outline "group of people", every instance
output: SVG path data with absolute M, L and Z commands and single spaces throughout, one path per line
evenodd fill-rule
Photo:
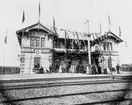
M 42 66 L 38 69 L 37 70 L 38 75 L 39 74 L 50 73 L 50 70 L 46 69 L 45 70 Z
M 95 63 L 92 63 L 92 65 L 87 65 L 86 68 L 81 67 L 78 67 L 78 68 L 74 65 L 73 67 L 71 64 L 71 68 L 72 70 L 69 69 L 69 72 L 74 72 L 72 73 L 76 72 L 79 72 L 80 68 L 81 68 L 81 71 L 85 71 L 82 73 L 93 74 L 107 74 L 107 68 L 103 68 L 103 71 L 102 69 L 99 65 L 98 67 Z M 50 73 L 52 70 L 51 71 L 52 67 L 48 68 L 50 69 L 45 69 L 41 66 L 37 71 L 37 73 L 42 74 L 46 73 Z M 118 74 L 120 73 L 120 67 L 118 63 L 116 66 L 117 75 Z M 58 69 L 60 70 L 57 72 L 62 73 L 65 71 L 62 69 L 64 67 L 60 66 L 59 67 Z M 109 67 L 110 71 L 112 71 L 111 67 L 110 69 Z M 79 70 L 74 70 L 77 69 Z

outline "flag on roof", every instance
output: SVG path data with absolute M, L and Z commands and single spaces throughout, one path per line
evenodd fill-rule
M 55 18 L 53 16 L 53 31 L 56 33 L 55 21 Z
M 110 24 L 111 26 L 110 16 L 108 15 L 109 26 Z
M 6 45 L 7 43 L 7 35 L 6 34 L 4 41 Z
M 87 21 L 83 24 L 86 25 L 88 26 L 86 27 L 90 27 L 87 25 L 89 24 L 89 20 L 85 20 Z
M 39 3 L 39 18 L 41 14 L 41 12 L 40 1 Z
M 119 25 L 119 35 L 121 38 L 121 29 Z
M 125 46 L 127 49 L 127 42 L 125 40 Z
M 23 9 L 23 11 L 22 22 L 23 24 L 25 20 L 25 13 Z
M 101 24 L 100 22 L 100 35 L 102 33 L 102 29 Z

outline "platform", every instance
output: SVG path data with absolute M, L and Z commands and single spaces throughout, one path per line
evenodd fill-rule
M 30 79 L 39 79 L 54 78 L 64 78 L 77 77 L 81 77 L 96 78 L 101 78 L 101 77 L 105 78 L 106 76 L 106 78 L 111 76 L 111 74 L 98 74 L 94 75 L 96 74 L 92 75 L 94 74 L 90 75 L 78 73 L 58 73 L 44 74 L 30 74 L 26 73 L 24 74 L 12 74 L 4 75 L 0 75 L 0 80 L 15 80 Z M 122 72 L 119 74 L 118 74 L 115 72 L 113 72 L 113 75 L 118 76 L 132 76 L 132 72 Z

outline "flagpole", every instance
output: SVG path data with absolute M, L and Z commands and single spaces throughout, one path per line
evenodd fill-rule
M 54 69 L 55 65 L 54 52 L 54 36 L 53 34 L 52 41 L 52 46 L 53 44 L 52 48 L 53 46 L 52 55 L 52 72 L 55 72 L 55 67 Z M 53 29 L 54 33 L 56 33 L 55 24 L 55 20 L 53 16 Z
M 90 44 L 90 39 L 89 26 L 89 20 L 87 20 L 88 30 L 88 61 L 90 62 L 88 62 L 91 66 L 91 57 Z
M 88 68 L 86 69 L 86 73 L 89 74 L 90 73 L 91 75 L 91 56 L 90 43 L 90 38 L 91 36 L 89 32 L 89 20 L 86 20 L 85 24 L 86 23 L 87 23 L 88 31 Z
M 66 71 L 64 72 L 67 72 L 67 63 L 68 65 L 67 56 L 67 37 L 66 30 L 64 30 L 65 32 L 65 40 L 66 52 Z
M 109 30 L 108 31 L 110 32 L 111 25 L 110 16 L 108 14 L 108 18 L 109 24 L 108 22 Z
M 6 48 L 7 40 L 7 29 L 6 31 L 6 35 L 4 40 L 5 44 L 4 49 L 3 62 L 2 70 L 2 74 L 4 74 L 4 67 L 5 55 Z
M 3 61 L 2 72 L 3 75 L 4 73 L 4 67 L 5 55 L 6 45 L 5 43 L 4 50 Z
M 100 23 L 100 33 L 102 36 L 102 31 L 101 22 Z
M 41 12 L 40 1 L 39 3 L 39 12 L 38 19 L 38 23 L 40 23 L 40 16 Z
M 23 60 L 24 57 L 23 52 L 23 41 L 24 33 L 24 29 L 22 29 L 22 33 L 21 44 L 21 61 L 22 59 L 21 64 L 22 68 L 21 69 L 21 73 L 25 72 L 24 71 L 23 69 L 24 69 L 23 65 L 24 67 L 23 63 L 24 65 Z M 24 9 L 23 12 L 23 16 L 22 21 L 24 27 L 25 16 Z
M 66 61 L 66 72 L 67 70 L 67 36 L 66 31 L 68 30 L 64 29 L 59 29 L 63 31 L 64 31 L 65 35 L 65 43 L 66 55 L 65 59 Z

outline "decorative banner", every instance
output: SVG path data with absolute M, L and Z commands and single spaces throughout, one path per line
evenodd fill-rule
M 72 32 L 75 39 L 75 43 L 77 44 L 77 38 L 75 36 L 75 32 Z

